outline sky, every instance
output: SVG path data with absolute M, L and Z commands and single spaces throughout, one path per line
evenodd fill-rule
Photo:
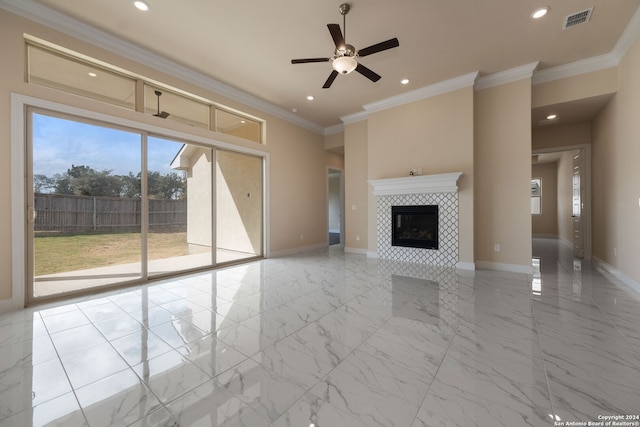
M 97 171 L 111 170 L 114 175 L 128 175 L 131 171 L 135 176 L 141 171 L 141 134 L 117 129 L 63 119 L 40 114 L 33 114 L 33 175 L 41 174 L 51 178 L 56 174 L 63 174 L 73 165 L 82 165 L 90 167 Z M 148 142 L 149 148 L 148 164 L 150 171 L 156 171 L 163 174 L 171 172 L 170 163 L 181 148 L 183 143 L 149 136 Z

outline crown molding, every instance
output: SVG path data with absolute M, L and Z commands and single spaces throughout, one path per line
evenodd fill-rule
M 402 94 L 364 105 L 363 108 L 370 113 L 384 110 L 417 101 L 453 91 L 474 85 L 479 73 L 478 71 L 467 74 L 443 81 Z
M 621 60 L 638 38 L 640 35 L 640 6 L 638 8 L 630 20 L 629 23 L 618 40 L 611 53 L 617 58 L 617 64 Z
M 366 120 L 368 119 L 368 112 L 366 111 L 361 111 L 348 115 L 339 117 L 345 125 L 354 123 Z
M 618 66 L 622 59 L 640 35 L 640 7 L 638 7 L 611 52 L 601 55 L 543 70 L 535 72 L 533 77 L 532 84 L 539 84 L 565 78 Z
M 35 22 L 92 44 L 99 47 L 178 78 L 187 81 L 231 99 L 269 114 L 316 133 L 324 134 L 324 127 L 302 118 L 269 102 L 184 66 L 176 63 L 160 55 L 151 52 L 54 10 L 32 0 L 0 0 L 0 8 Z
M 480 90 L 513 82 L 527 78 L 531 78 L 535 70 L 539 65 L 539 61 L 537 61 L 532 63 L 487 75 L 485 76 L 479 77 L 475 85 L 475 90 Z
M 342 132 L 344 132 L 344 125 L 345 124 L 341 123 L 339 124 L 324 128 L 324 134 L 325 136 L 335 134 Z
M 533 85 L 544 83 L 556 80 L 575 76 L 617 66 L 619 61 L 613 53 L 608 53 L 602 55 L 550 68 L 535 72 L 532 81 Z

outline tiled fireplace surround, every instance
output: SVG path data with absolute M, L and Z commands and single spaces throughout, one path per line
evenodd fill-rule
M 369 181 L 373 189 L 373 195 L 377 197 L 377 251 L 378 258 L 392 260 L 447 267 L 456 267 L 458 260 L 458 195 L 457 180 L 463 174 L 456 172 L 443 174 L 413 176 Z M 439 250 L 392 246 L 391 239 L 391 206 L 415 206 L 418 205 L 439 205 Z

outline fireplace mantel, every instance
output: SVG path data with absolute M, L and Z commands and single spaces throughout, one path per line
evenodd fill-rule
M 413 176 L 387 179 L 370 180 L 367 182 L 373 186 L 373 195 L 378 196 L 394 195 L 417 194 L 448 193 L 456 193 L 458 190 L 457 181 L 462 174 L 462 172 L 451 173 Z

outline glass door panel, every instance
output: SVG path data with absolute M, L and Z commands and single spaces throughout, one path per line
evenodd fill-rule
M 216 157 L 216 256 L 217 262 L 221 263 L 262 256 L 263 238 L 263 183 L 262 158 L 254 156 L 221 150 L 216 150 Z
M 30 218 L 29 232 L 32 252 L 29 263 L 33 273 L 33 285 L 30 299 L 135 280 L 141 278 L 141 199 L 128 192 L 128 177 L 141 175 L 141 134 L 114 128 L 38 113 L 31 113 L 31 151 L 30 198 L 34 211 Z
M 147 144 L 147 169 L 148 223 L 147 244 L 148 276 L 163 274 L 212 265 L 212 155 L 212 149 L 153 136 L 149 136 Z

